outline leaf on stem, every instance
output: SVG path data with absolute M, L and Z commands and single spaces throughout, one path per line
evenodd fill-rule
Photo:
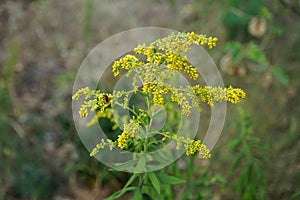
M 148 176 L 154 188 L 159 195 L 160 193 L 160 182 L 155 174 L 156 173 L 149 173 Z

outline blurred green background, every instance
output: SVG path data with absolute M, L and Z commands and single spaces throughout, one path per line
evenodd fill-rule
M 0 7 L 0 199 L 54 199 L 58 200 L 77 199 L 102 199 L 122 187 L 130 175 L 125 173 L 111 171 L 89 155 L 79 138 L 73 125 L 71 105 L 72 85 L 78 68 L 85 57 L 93 47 L 111 35 L 133 28 L 149 26 L 169 28 L 179 31 L 191 31 L 219 37 L 218 46 L 210 52 L 222 74 L 225 84 L 240 87 L 246 91 L 248 99 L 241 105 L 244 111 L 239 113 L 236 107 L 228 107 L 226 123 L 221 137 L 213 151 L 213 157 L 209 161 L 201 162 L 195 161 L 194 166 L 205 166 L 205 170 L 198 177 L 202 177 L 201 181 L 192 187 L 186 186 L 182 188 L 191 193 L 184 196 L 187 199 L 200 199 L 200 197 L 192 197 L 192 193 L 207 193 L 206 199 L 300 199 L 300 105 L 300 2 L 296 0 L 250 0 L 244 1 L 232 0 L 224 1 L 202 0 L 126 0 L 122 1 L 112 0 L 0 0 Z M 172 191 L 181 200 L 182 187 L 173 187 Z M 208 177 L 215 177 L 217 173 L 223 181 L 211 181 Z M 248 149 L 254 157 L 242 155 L 243 149 Z M 244 188 L 249 183 L 253 184 L 254 190 Z M 184 174 L 184 169 L 180 160 L 173 166 L 181 166 Z M 247 170 L 247 166 L 254 166 L 255 171 Z M 262 191 L 262 197 L 254 193 Z M 253 197 L 243 195 L 253 193 Z M 122 199 L 131 199 L 129 195 Z M 265 178 L 256 180 L 257 176 Z M 242 147 L 238 146 L 239 141 Z

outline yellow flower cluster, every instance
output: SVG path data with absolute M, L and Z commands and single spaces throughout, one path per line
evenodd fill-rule
M 145 44 L 143 44 L 134 49 L 135 54 L 142 54 L 146 56 L 147 56 L 147 62 L 149 63 L 153 63 L 155 68 L 160 67 L 160 71 L 163 71 L 163 66 L 160 65 L 164 64 L 175 71 L 185 70 L 183 71 L 188 74 L 192 79 L 196 80 L 199 76 L 197 69 L 193 66 L 189 64 L 186 56 L 181 56 L 181 55 L 170 50 L 166 50 L 164 51 L 165 53 L 164 54 L 158 50 L 152 45 L 148 46 L 147 48 Z
M 109 147 L 110 150 L 112 150 L 116 145 L 112 140 L 108 139 L 106 141 L 103 139 L 101 139 L 100 143 L 99 143 L 95 146 L 90 154 L 91 157 L 95 156 L 99 151 L 100 150 L 106 147 L 106 146 Z
M 206 103 L 211 106 L 214 106 L 213 100 L 214 101 L 218 102 L 225 101 L 229 102 L 233 104 L 237 104 L 240 100 L 240 99 L 244 99 L 246 96 L 246 94 L 242 89 L 238 88 L 232 88 L 234 87 L 230 86 L 227 88 L 217 87 L 213 87 L 209 86 L 201 87 L 198 85 L 196 85 L 191 88 L 193 93 L 194 94 L 198 97 L 200 97 L 201 101 L 204 103 Z
M 218 41 L 218 38 L 214 37 L 207 37 L 206 35 L 200 34 L 201 35 L 193 33 L 195 32 L 190 32 L 186 33 L 178 32 L 177 34 L 173 33 L 168 37 L 163 38 L 158 40 L 151 44 L 157 46 L 159 50 L 171 50 L 174 52 L 182 54 L 182 53 L 187 52 L 192 44 L 205 46 L 206 44 L 210 49 L 216 46 L 216 42 Z
M 199 74 L 197 70 L 194 66 L 190 65 L 186 65 L 188 66 L 185 66 L 184 71 L 186 73 L 190 76 L 189 77 L 195 80 L 197 80 L 197 79 L 199 76 Z
M 79 110 L 79 116 L 82 118 L 84 118 L 88 116 L 88 109 L 90 108 L 90 104 L 86 101 L 85 100 L 84 104 L 82 104 Z
M 153 103 L 157 105 L 163 105 L 164 103 L 164 99 L 161 92 L 162 91 L 156 90 L 152 92 L 153 96 Z
M 149 45 L 151 46 L 146 46 L 146 44 L 142 44 L 144 45 L 139 45 L 135 48 L 134 49 L 134 53 L 147 56 L 147 59 L 146 59 L 148 63 L 152 63 L 156 65 L 160 65 L 163 60 L 163 55 L 160 51 L 159 53 L 153 44 Z
M 91 96 L 95 94 L 95 91 L 91 90 L 87 87 L 83 88 L 81 88 L 72 96 L 72 100 L 78 100 L 81 96 L 85 96 L 85 99 L 87 99 L 91 97 Z
M 246 93 L 242 90 L 238 88 L 234 88 L 231 86 L 229 86 L 226 90 L 226 101 L 227 101 L 233 104 L 237 104 L 238 103 L 240 98 L 244 99 L 245 97 L 246 99 Z
M 214 101 L 219 102 L 223 101 L 224 99 L 225 101 L 226 93 L 226 88 L 219 87 L 221 86 L 215 87 L 205 86 L 205 88 L 207 88 L 212 97 Z
M 137 59 L 134 55 L 128 54 L 116 62 L 115 60 L 112 67 L 112 73 L 113 71 L 114 76 L 118 76 L 120 73 L 120 67 L 124 69 L 129 70 L 133 69 L 143 64 L 143 62 L 140 62 L 138 58 Z
M 186 57 L 182 57 L 182 56 L 178 54 L 168 50 L 166 50 L 166 56 L 165 58 L 166 62 L 170 68 L 174 69 L 175 71 L 179 71 L 183 69 L 187 64 L 188 66 L 188 62 Z
M 210 49 L 216 46 L 216 42 L 218 41 L 218 38 L 214 37 L 215 38 L 211 37 L 208 37 L 207 39 L 206 35 L 201 34 L 201 35 L 196 34 L 193 32 L 189 32 L 191 33 L 187 33 L 187 36 L 192 40 L 193 40 L 195 44 L 201 44 L 202 46 L 207 45 Z
M 145 92 L 149 92 L 155 89 L 156 85 L 154 84 L 152 84 L 148 82 L 149 83 L 145 83 L 142 88 L 142 91 Z
M 196 80 L 199 76 L 197 69 L 193 66 L 189 64 L 186 56 L 184 56 L 184 57 L 178 54 L 171 51 L 166 50 L 166 57 L 165 59 L 167 64 L 170 68 L 176 70 L 174 71 L 179 71 L 183 69 L 184 69 L 184 72 L 188 74 L 190 78 Z
M 177 145 L 176 144 L 176 149 L 179 150 L 182 146 L 183 145 L 186 151 L 186 154 L 187 156 L 192 155 L 198 152 L 203 158 L 207 159 L 211 157 L 211 155 L 209 149 L 200 141 L 202 140 L 193 140 L 189 138 L 185 138 L 182 136 L 181 136 L 174 135 L 170 137 L 175 140 Z M 166 140 L 169 136 L 167 135 L 165 135 L 164 140 Z
M 197 97 L 201 97 L 200 98 L 203 103 L 207 103 L 208 105 L 213 106 L 214 104 L 213 102 L 214 98 L 213 94 L 217 95 L 218 97 L 221 96 L 224 90 L 225 89 L 220 88 L 221 90 L 219 91 L 219 87 L 215 88 L 210 87 L 210 86 L 201 87 L 198 85 L 196 85 L 192 87 L 193 92 Z M 221 99 L 225 99 L 225 95 L 224 94 L 224 98 Z M 220 99 L 218 98 L 217 98 L 218 100 Z
M 176 141 L 176 149 L 179 150 L 181 149 L 179 148 L 181 148 L 183 143 L 185 142 L 185 138 L 181 136 L 173 135 L 172 138 L 173 139 Z
M 190 110 L 191 108 L 190 104 L 187 100 L 185 95 L 183 94 L 185 93 L 180 93 L 177 88 L 172 88 L 171 91 L 172 92 L 171 95 L 171 100 L 172 102 L 176 102 L 180 107 L 181 105 L 182 111 L 182 113 L 186 115 L 189 115 L 190 114 Z
M 153 84 L 156 80 L 157 78 L 157 74 L 154 73 L 156 73 L 153 69 L 153 65 L 149 63 L 148 63 L 144 65 L 144 69 L 142 69 L 140 75 L 138 76 L 140 76 L 142 80 L 143 86 L 142 90 L 145 92 L 147 92 L 151 91 L 150 87 L 154 87 Z
M 159 85 L 155 87 L 152 92 L 153 98 L 153 103 L 158 105 L 162 105 L 164 104 L 164 100 L 163 95 L 168 93 L 169 92 L 169 88 L 166 87 L 162 85 L 158 84 L 156 85 Z
M 208 148 L 207 149 L 206 145 L 202 144 L 201 141 L 202 140 L 188 140 L 186 144 L 184 145 L 186 149 L 186 154 L 187 156 L 195 154 L 197 152 L 199 152 L 203 157 L 207 159 L 211 157 L 211 155 Z
M 118 141 L 118 147 L 122 149 L 126 148 L 128 145 L 129 139 L 133 138 L 132 137 L 132 135 L 125 132 L 122 132 L 122 134 L 118 136 L 117 143 Z
M 167 94 L 170 90 L 170 89 L 161 83 L 147 83 L 143 85 L 142 90 L 144 92 L 150 92 L 152 94 L 153 98 L 153 103 L 157 105 L 162 105 L 164 104 L 164 100 L 163 95 Z
M 134 47 L 134 52 L 135 54 L 146 55 L 147 57 L 147 61 L 149 62 L 153 62 L 155 60 L 154 57 L 155 47 L 152 45 L 153 46 L 149 45 L 151 46 L 146 46 L 146 44 L 141 44 L 143 45 L 138 45 L 135 49 Z
M 215 102 L 226 101 L 235 104 L 247 96 L 243 90 L 231 86 L 227 88 L 206 86 L 200 87 L 199 85 L 182 87 L 175 87 L 169 84 L 175 76 L 177 71 L 182 71 L 187 74 L 190 78 L 196 80 L 199 76 L 197 69 L 189 63 L 185 54 L 192 44 L 206 46 L 211 49 L 216 45 L 218 39 L 214 37 L 209 37 L 191 32 L 186 33 L 177 33 L 155 41 L 149 45 L 143 44 L 136 47 L 133 52 L 138 55 L 143 55 L 137 57 L 131 54 L 127 54 L 113 63 L 112 68 L 114 76 L 120 75 L 121 68 L 128 71 L 127 78 L 131 73 L 133 76 L 132 85 L 134 89 L 129 91 L 113 91 L 113 95 L 104 93 L 99 90 L 91 90 L 88 88 L 83 88 L 77 91 L 73 96 L 73 100 L 77 100 L 84 95 L 84 101 L 79 110 L 80 117 L 86 117 L 90 111 L 97 111 L 96 116 L 87 124 L 90 125 L 97 123 L 99 118 L 105 118 L 109 119 L 113 122 L 118 121 L 120 117 L 124 124 L 123 131 L 115 141 L 101 139 L 100 143 L 95 146 L 90 155 L 93 156 L 100 150 L 108 146 L 111 150 L 115 147 L 122 149 L 129 150 L 134 146 L 133 150 L 138 151 L 135 144 L 150 145 L 142 136 L 149 129 L 142 129 L 142 126 L 150 126 L 151 118 L 148 114 L 148 110 L 140 110 L 136 113 L 134 108 L 129 108 L 129 94 L 138 92 L 147 98 L 147 104 L 163 105 L 167 102 L 175 102 L 170 104 L 178 104 L 182 110 L 182 114 L 189 115 L 192 107 L 198 107 L 201 112 L 203 102 L 213 107 Z M 149 134 L 160 134 L 164 137 L 160 140 L 165 143 L 167 139 L 174 139 L 177 145 L 177 149 L 184 148 L 187 155 L 192 155 L 198 153 L 204 158 L 210 158 L 211 155 L 208 149 L 201 141 L 170 134 L 169 132 L 153 133 Z M 121 116 L 113 115 L 113 110 L 114 106 L 120 106 L 124 109 L 128 109 L 135 113 L 134 117 L 129 121 Z M 140 57 L 145 57 L 144 61 L 139 60 Z M 141 82 L 142 88 L 138 87 Z M 153 137 L 154 141 L 159 139 Z M 123 102 L 118 101 L 123 98 Z M 145 151 L 150 148 L 145 147 Z M 116 122 L 114 127 L 117 127 Z
M 89 101 L 84 101 L 79 110 L 79 114 L 81 118 L 84 118 L 88 116 L 88 112 L 89 110 L 92 111 L 98 110 L 103 111 L 109 106 L 109 103 L 107 103 L 104 98 L 101 100 L 97 98 L 98 99 L 87 100 Z
M 117 143 L 119 144 L 117 144 L 119 148 L 123 149 L 127 147 L 129 142 L 135 139 L 139 132 L 140 134 L 141 126 L 132 119 L 131 119 L 129 123 L 128 124 L 124 124 L 124 128 L 122 134 L 118 136 Z
M 80 117 L 83 118 L 88 116 L 88 112 L 89 110 L 92 111 L 99 110 L 103 111 L 110 105 L 110 101 L 109 101 L 112 97 L 112 95 L 107 93 L 101 93 L 101 91 L 99 90 L 90 90 L 90 89 L 86 87 L 87 88 L 82 88 L 77 91 L 72 97 L 73 100 L 78 100 L 81 96 L 85 96 L 84 98 L 85 100 L 81 106 L 79 112 Z

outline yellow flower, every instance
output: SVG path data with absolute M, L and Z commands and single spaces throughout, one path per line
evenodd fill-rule
M 112 67 L 112 73 L 113 71 L 114 76 L 118 76 L 120 73 L 120 67 L 127 70 L 130 70 L 142 65 L 143 63 L 139 61 L 138 57 L 137 59 L 134 55 L 128 54 L 116 62 L 115 60 Z
M 234 88 L 231 86 L 227 87 L 229 88 L 213 87 L 209 86 L 201 87 L 198 85 L 192 87 L 192 93 L 199 97 L 203 103 L 206 103 L 211 106 L 214 106 L 213 100 L 214 101 L 220 102 L 224 100 L 231 103 L 235 104 L 239 102 L 242 97 L 242 99 L 246 98 L 246 94 L 243 90 L 238 88 Z
M 157 105 L 163 105 L 164 104 L 164 100 L 161 93 L 160 92 L 156 90 L 157 91 L 153 91 L 152 93 L 153 97 L 153 103 Z
M 229 86 L 226 90 L 226 101 L 227 101 L 233 104 L 237 104 L 239 101 L 241 97 L 243 99 L 246 98 L 246 93 L 242 90 L 239 88 L 234 88 L 231 86 Z
M 192 40 L 197 40 L 197 37 L 195 33 L 193 32 L 189 32 L 191 33 L 187 33 L 187 36 Z
M 129 142 L 133 141 L 139 133 L 141 129 L 141 126 L 132 119 L 131 119 L 129 123 L 128 124 L 124 124 L 123 132 L 119 135 L 117 140 L 119 149 L 120 148 L 123 149 L 127 147 Z
M 195 80 L 199 77 L 198 71 L 197 70 L 194 66 L 190 65 L 186 65 L 184 69 L 184 72 L 188 74 L 190 77 L 191 78 Z
M 96 155 L 99 151 L 100 150 L 106 147 L 106 146 L 109 147 L 110 151 L 111 150 L 115 147 L 115 143 L 112 140 L 108 139 L 106 141 L 103 139 L 101 139 L 100 143 L 97 144 L 90 154 L 91 157 Z
M 216 46 L 216 42 L 218 41 L 218 38 L 214 38 L 210 37 L 209 36 L 207 44 L 210 49 Z
M 126 148 L 128 145 L 127 143 L 129 138 L 128 134 L 125 132 L 122 133 L 122 134 L 118 136 L 117 143 L 118 141 L 118 147 L 122 149 Z
M 187 140 L 187 144 L 185 144 L 186 151 L 186 155 L 192 155 L 196 153 L 197 152 L 199 152 L 203 157 L 204 158 L 209 158 L 211 157 L 211 153 L 210 155 L 208 148 L 205 145 L 201 143 L 201 140 Z

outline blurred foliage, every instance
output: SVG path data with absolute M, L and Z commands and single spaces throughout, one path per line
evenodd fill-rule
M 225 178 L 220 175 L 210 170 L 207 164 L 210 164 L 208 163 L 205 164 L 206 161 L 203 161 L 197 164 L 198 157 L 197 155 L 190 158 L 183 158 L 181 161 L 184 166 L 186 166 L 186 169 L 181 171 L 178 170 L 180 161 L 175 162 L 176 167 L 173 167 L 177 176 L 185 177 L 186 181 L 186 186 L 181 198 L 182 200 L 197 199 L 201 200 L 202 199 L 213 199 L 216 195 L 216 191 L 225 185 Z M 169 199 L 175 199 L 175 195 L 174 197 Z
M 250 0 L 246 2 L 245 1 L 233 0 L 228 0 L 230 1 L 226 1 L 225 6 L 226 10 L 224 14 L 223 19 L 222 21 L 226 28 L 227 28 L 228 34 L 230 39 L 245 39 L 249 36 L 248 29 L 248 25 L 251 18 L 251 17 L 258 16 L 260 15 L 264 17 L 268 17 L 269 16 L 269 12 L 268 11 L 264 6 L 264 4 L 262 0 Z
M 14 70 L 20 56 L 20 43 L 16 40 L 12 40 L 7 47 L 8 56 L 4 63 L 1 71 L 0 84 L 1 92 L 0 97 L 1 101 L 0 126 L 1 133 L 0 148 L 1 150 L 0 155 L 2 161 L 0 167 L 2 174 L 0 174 L 4 185 L 1 187 L 9 187 L 8 192 L 8 197 L 1 193 L 0 196 L 2 198 L 21 199 L 25 197 L 30 197 L 33 199 L 38 199 L 43 198 L 44 194 L 48 193 L 54 185 L 53 178 L 51 181 L 52 170 L 47 169 L 43 169 L 45 165 L 43 158 L 40 157 L 41 147 L 36 145 L 32 148 L 34 141 L 30 140 L 25 140 L 25 132 L 23 128 L 17 120 L 14 112 L 13 97 L 13 93 L 12 89 L 14 85 L 13 80 Z
M 253 123 L 250 118 L 250 114 L 244 110 L 239 106 L 239 112 L 237 116 L 236 131 L 238 134 L 230 141 L 229 145 L 232 150 L 232 154 L 234 155 L 230 172 L 231 176 L 234 174 L 235 177 L 237 177 L 237 191 L 239 194 L 239 199 L 245 200 L 252 199 L 265 199 L 265 179 L 262 162 L 265 160 L 263 152 L 263 145 L 260 141 L 258 137 L 253 134 L 255 131 L 253 125 Z
M 10 88 L 12 85 L 12 77 L 14 70 L 16 64 L 20 53 L 20 47 L 18 42 L 16 41 L 11 41 L 8 45 L 7 49 L 8 53 L 8 58 L 4 61 L 2 70 L 1 71 L 0 87 L 1 91 L 0 100 L 1 102 L 0 107 L 2 111 L 2 115 L 10 111 L 12 105 L 11 104 L 12 98 L 11 100 Z
M 94 2 L 93 0 L 85 0 L 84 3 L 84 31 L 83 36 L 84 34 L 85 39 L 88 39 L 89 38 L 91 34 L 92 22 L 92 17 Z

